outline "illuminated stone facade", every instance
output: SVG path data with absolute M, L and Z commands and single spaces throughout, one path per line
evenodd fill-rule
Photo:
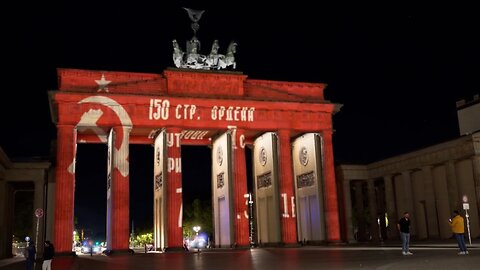
M 342 228 L 342 238 L 348 241 L 376 239 L 398 239 L 396 224 L 405 211 L 409 211 L 412 222 L 411 235 L 418 239 L 446 239 L 451 237 L 451 231 L 448 221 L 452 214 L 453 210 L 458 210 L 465 216 L 463 201 L 465 195 L 468 201 L 471 239 L 480 237 L 480 221 L 479 217 L 480 201 L 480 131 L 472 134 L 463 136 L 457 139 L 412 152 L 365 165 L 339 165 L 336 169 L 340 196 Z M 385 221 L 385 214 L 388 219 L 388 227 Z
M 12 162 L 0 147 L 0 246 L 0 259 L 12 257 L 12 240 L 14 221 L 14 211 L 15 193 L 22 191 L 32 192 L 33 200 L 32 220 L 33 227 L 29 234 L 30 238 L 38 243 L 43 243 L 44 239 L 51 239 L 51 234 L 43 235 L 46 226 L 47 231 L 51 231 L 52 219 L 47 213 L 53 213 L 53 192 L 50 192 L 54 186 L 52 173 L 50 173 L 51 165 L 48 161 Z M 38 218 L 38 227 L 39 233 L 36 238 L 36 230 L 37 218 L 34 214 L 34 209 L 42 209 L 44 214 Z M 43 245 L 37 245 L 37 257 L 42 259 L 43 253 Z
M 320 151 L 322 158 L 316 165 L 320 168 L 317 181 L 322 181 L 323 190 L 316 191 L 316 197 L 320 195 L 322 218 L 322 234 L 317 240 L 325 242 L 335 242 L 340 240 L 338 211 L 332 145 L 332 116 L 337 106 L 325 100 L 323 94 L 325 85 L 320 83 L 287 82 L 249 79 L 240 72 L 199 71 L 172 68 L 158 74 L 66 69 L 58 69 L 59 91 L 50 92 L 52 115 L 57 126 L 58 138 L 56 175 L 56 204 L 54 224 L 54 242 L 58 253 L 70 253 L 73 227 L 73 217 L 76 143 L 102 143 L 108 145 L 108 154 L 107 227 L 108 249 L 112 251 L 128 250 L 129 224 L 129 161 L 128 144 L 154 144 L 156 151 L 152 162 L 158 162 L 152 186 L 156 185 L 154 202 L 155 216 L 155 244 L 157 249 L 181 249 L 183 245 L 182 226 L 182 196 L 181 145 L 197 145 L 214 146 L 212 150 L 214 175 L 214 208 L 216 237 L 221 239 L 214 246 L 249 246 L 248 210 L 245 202 L 247 194 L 245 151 L 247 145 L 253 146 L 255 140 L 266 134 L 274 139 L 266 149 L 277 150 L 269 154 L 275 163 L 271 168 L 272 200 L 269 204 L 275 211 L 269 213 L 273 219 L 278 218 L 278 222 L 265 223 L 265 231 L 273 231 L 276 237 L 268 237 L 260 244 L 267 245 L 295 245 L 300 241 L 297 230 L 294 177 L 292 173 L 292 141 L 303 134 L 314 133 L 322 140 L 322 148 L 311 151 Z M 212 144 L 222 134 L 228 134 L 226 142 Z M 254 161 L 263 162 L 255 156 Z

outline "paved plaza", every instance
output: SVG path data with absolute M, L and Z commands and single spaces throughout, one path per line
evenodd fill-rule
M 222 249 L 205 250 L 200 252 L 144 253 L 137 253 L 133 255 L 120 255 L 108 257 L 103 255 L 68 257 L 59 257 L 54 259 L 53 270 L 93 270 L 102 269 L 123 270 L 136 269 L 140 270 L 167 269 L 183 269 L 187 270 L 198 269 L 212 270 L 219 269 L 239 269 L 243 270 L 256 269 L 400 269 L 419 269 L 423 270 L 432 269 L 438 270 L 445 269 L 480 269 L 480 244 L 475 244 L 469 247 L 470 255 L 457 255 L 457 247 L 451 243 L 412 245 L 413 256 L 403 256 L 399 247 L 394 245 L 360 246 L 354 245 L 288 248 Z M 0 260 L 0 270 L 25 270 L 25 262 L 23 258 Z M 36 269 L 41 269 L 40 263 Z

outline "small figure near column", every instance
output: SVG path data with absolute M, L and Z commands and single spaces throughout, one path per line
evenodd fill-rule
M 44 244 L 44 250 L 43 259 L 42 270 L 51 270 L 51 263 L 54 256 L 55 251 L 54 246 L 49 240 L 46 240 Z

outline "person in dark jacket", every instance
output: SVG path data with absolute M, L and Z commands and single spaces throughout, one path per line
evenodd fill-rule
M 51 270 L 51 263 L 54 256 L 54 248 L 53 244 L 50 241 L 46 240 L 44 246 L 45 244 L 43 258 L 44 260 L 42 266 L 42 270 Z
M 400 232 L 400 234 L 402 242 L 402 254 L 405 255 L 413 255 L 413 253 L 409 251 L 410 239 L 410 229 L 411 223 L 409 215 L 409 213 L 405 211 L 403 216 L 399 221 L 397 225 L 397 227 Z
M 29 243 L 27 249 L 27 255 L 28 253 L 26 260 L 26 269 L 29 270 L 33 270 L 35 261 L 36 251 L 35 245 L 33 241 L 29 241 Z

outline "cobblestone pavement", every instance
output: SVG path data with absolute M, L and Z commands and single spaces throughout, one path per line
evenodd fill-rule
M 472 246 L 468 255 L 457 255 L 457 248 L 453 245 L 426 245 L 412 246 L 413 256 L 403 256 L 398 246 L 338 246 L 283 248 L 225 249 L 217 249 L 198 252 L 146 253 L 137 253 L 133 255 L 120 255 L 107 257 L 103 255 L 68 257 L 56 257 L 51 270 L 95 270 L 100 269 L 125 270 L 134 269 L 138 270 L 171 269 L 183 269 L 187 270 L 198 269 L 212 270 L 221 269 L 239 269 L 243 270 L 256 269 L 394 269 L 419 269 L 424 270 L 433 269 L 437 270 L 446 269 L 480 269 L 480 247 Z M 25 263 L 23 258 L 14 258 L 7 265 L 6 260 L 0 260 L 0 270 L 25 270 Z M 40 262 L 35 269 L 41 269 Z

